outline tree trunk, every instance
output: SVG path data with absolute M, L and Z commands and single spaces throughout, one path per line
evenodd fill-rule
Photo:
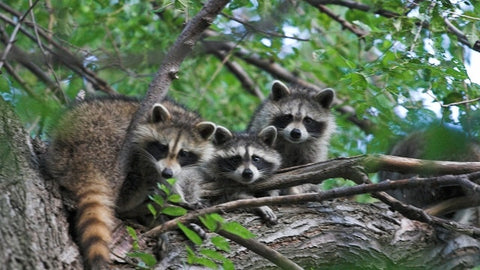
M 69 235 L 67 222 L 58 187 L 55 183 L 43 180 L 39 170 L 39 165 L 33 154 L 29 138 L 19 122 L 10 105 L 0 98 L 0 217 L 1 223 L 0 230 L 1 234 L 0 249 L 0 269 L 81 269 L 80 257 L 76 246 L 72 241 Z
M 320 203 L 315 203 L 274 208 L 280 223 L 270 227 L 263 225 L 259 217 L 247 212 L 232 212 L 223 215 L 226 219 L 238 221 L 256 235 L 258 240 L 281 253 L 306 269 L 316 268 L 374 269 L 407 268 L 464 269 L 480 264 L 480 245 L 478 241 L 467 236 L 448 232 L 405 218 L 399 214 L 391 211 L 383 203 L 361 204 L 346 200 L 337 200 Z M 1 232 L 0 251 L 0 269 L 83 269 L 78 250 L 70 235 L 66 211 L 63 206 L 58 186 L 52 181 L 42 179 L 40 172 L 40 167 L 30 145 L 30 140 L 18 121 L 10 106 L 0 99 L 0 166 L 0 204 Z M 234 263 L 237 269 L 264 269 L 277 268 L 273 264 L 243 247 L 231 243 L 231 252 L 226 254 Z M 170 252 L 155 269 L 177 269 L 184 268 L 186 260 L 185 246 L 188 242 L 178 231 L 170 232 Z M 121 239 L 113 248 L 114 253 L 121 256 L 127 251 L 124 247 L 129 245 L 131 241 L 125 233 L 119 233 Z M 135 268 L 131 265 L 114 260 L 115 268 L 130 269 Z M 145 252 L 154 252 L 153 248 L 145 247 Z M 120 232 L 126 227 L 122 224 L 118 227 Z

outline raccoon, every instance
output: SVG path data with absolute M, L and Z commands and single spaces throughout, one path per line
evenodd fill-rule
M 75 233 L 85 261 L 85 269 L 105 269 L 109 261 L 109 245 L 111 241 L 112 225 L 115 213 L 120 216 L 133 213 L 135 208 L 140 206 L 146 199 L 156 182 L 161 182 L 180 172 L 182 167 L 187 167 L 199 163 L 214 153 L 211 139 L 216 127 L 213 123 L 202 121 L 198 115 L 169 100 L 165 100 L 162 104 L 155 104 L 150 111 L 140 122 L 134 133 L 134 139 L 125 168 L 119 168 L 116 164 L 130 121 L 140 105 L 137 100 L 119 97 L 89 99 L 78 104 L 62 115 L 52 133 L 52 139 L 48 148 L 45 161 L 47 171 L 51 177 L 57 181 L 65 191 L 65 197 L 73 199 L 76 203 Z
M 480 161 L 480 145 L 475 141 L 467 137 L 464 133 L 442 125 L 432 125 L 424 130 L 413 132 L 394 145 L 388 154 L 398 156 L 431 160 L 464 161 Z M 402 201 L 421 208 L 427 208 L 443 201 L 464 196 L 469 195 L 470 191 L 465 190 L 459 186 L 446 186 L 437 188 L 421 187 L 414 189 L 399 189 L 388 192 L 396 198 Z M 415 176 L 415 174 L 404 174 L 392 172 L 381 171 L 379 174 L 379 181 L 390 180 L 407 179 Z
M 206 167 L 206 175 L 213 177 L 212 181 L 216 181 L 221 186 L 230 186 L 232 181 L 234 181 L 242 185 L 246 186 L 270 177 L 281 166 L 281 155 L 272 147 L 275 142 L 277 135 L 276 127 L 269 126 L 256 133 L 248 133 L 246 132 L 233 134 L 226 128 L 218 126 L 215 136 L 216 153 Z M 275 223 L 277 219 L 275 213 L 267 206 L 263 206 L 255 209 L 258 214 L 268 223 Z M 240 199 L 254 198 L 256 194 L 252 194 L 245 190 L 225 194 L 224 200 L 228 201 Z
M 275 81 L 272 86 L 271 93 L 269 97 L 257 108 L 248 126 L 247 130 L 251 132 L 257 132 L 268 125 L 272 125 L 276 127 L 279 135 L 274 148 L 282 155 L 282 168 L 290 167 L 315 162 L 323 161 L 327 159 L 328 148 L 331 135 L 335 129 L 335 123 L 334 118 L 330 110 L 335 94 L 332 89 L 326 89 L 320 92 L 316 92 L 305 88 L 297 88 L 289 89 L 286 85 L 279 81 Z M 314 191 L 316 186 L 312 185 L 297 186 L 281 192 L 289 194 L 298 194 L 313 188 Z

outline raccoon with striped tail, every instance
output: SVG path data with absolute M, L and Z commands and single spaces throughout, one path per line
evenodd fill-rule
M 184 167 L 192 166 L 209 158 L 213 153 L 213 146 L 211 142 L 216 127 L 213 123 L 202 121 L 198 115 L 169 100 L 154 105 L 150 111 L 140 122 L 134 133 L 134 139 L 125 168 L 117 168 L 116 163 L 130 122 L 140 103 L 133 99 L 117 97 L 110 97 L 87 100 L 78 104 L 64 113 L 52 131 L 52 139 L 46 154 L 45 163 L 48 174 L 62 186 L 65 199 L 71 199 L 75 202 L 76 216 L 74 229 L 82 255 L 86 269 L 106 269 L 110 260 L 109 245 L 111 241 L 112 227 L 115 214 L 121 217 L 133 214 L 145 201 L 158 182 L 164 183 L 166 178 L 174 177 Z
M 214 157 L 207 163 L 205 173 L 206 177 L 214 177 L 209 181 L 214 181 L 222 187 L 229 187 L 233 181 L 245 186 L 265 179 L 271 176 L 277 171 L 281 164 L 281 157 L 277 151 L 272 147 L 277 137 L 277 132 L 275 127 L 269 126 L 256 133 L 247 132 L 239 133 L 232 133 L 227 129 L 218 125 L 215 135 L 215 141 L 216 149 Z M 223 201 L 232 201 L 232 200 L 253 198 L 257 195 L 263 194 L 252 194 L 245 187 L 245 190 L 230 192 L 226 192 Z M 266 222 L 271 224 L 276 223 L 277 217 L 271 208 L 267 206 L 262 206 L 254 209 L 263 219 Z
M 326 89 L 320 92 L 305 88 L 295 87 L 290 89 L 280 81 L 275 81 L 272 86 L 271 93 L 267 99 L 257 108 L 248 126 L 248 131 L 253 132 L 257 132 L 269 125 L 275 126 L 278 131 L 278 138 L 275 144 L 275 149 L 282 155 L 282 168 L 284 168 L 327 160 L 327 156 L 330 138 L 336 127 L 334 117 L 331 112 L 330 108 L 335 96 L 333 89 Z M 316 185 L 307 184 L 272 193 L 272 195 L 285 194 L 295 194 L 317 190 Z

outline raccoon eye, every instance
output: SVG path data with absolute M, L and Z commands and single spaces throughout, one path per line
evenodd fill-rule
M 251 157 L 253 162 L 257 162 L 261 160 L 261 158 L 260 157 L 256 155 L 252 155 L 252 157 Z
M 313 121 L 313 119 L 309 117 L 305 117 L 303 121 L 304 121 L 305 124 L 311 124 Z
M 274 118 L 271 124 L 278 128 L 285 128 L 293 119 L 293 115 L 291 114 L 286 114 Z
M 199 159 L 198 155 L 195 154 L 195 153 L 181 149 L 178 154 L 178 159 L 181 166 L 191 165 L 192 164 L 196 163 Z
M 157 141 L 153 141 L 155 142 L 149 142 L 146 147 L 146 151 L 152 155 L 156 160 L 159 160 L 166 157 L 168 153 L 168 146 L 160 143 Z

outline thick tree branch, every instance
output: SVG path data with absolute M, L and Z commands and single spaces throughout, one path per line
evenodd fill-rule
M 438 177 L 405 179 L 405 180 L 386 181 L 375 184 L 361 184 L 351 187 L 342 187 L 316 193 L 270 197 L 264 197 L 253 199 L 244 199 L 224 203 L 191 212 L 185 215 L 166 222 L 159 226 L 149 231 L 145 236 L 154 236 L 167 231 L 175 229 L 179 222 L 186 224 L 195 220 L 200 216 L 213 213 L 228 212 L 238 209 L 247 208 L 251 208 L 266 205 L 285 205 L 300 204 L 308 202 L 322 202 L 322 201 L 368 193 L 376 193 L 384 191 L 399 189 L 415 189 L 421 186 L 425 186 L 434 188 L 447 185 L 459 185 L 480 194 L 480 186 L 472 182 L 480 180 L 480 173 L 476 172 L 465 176 L 454 176 L 450 175 Z M 407 209 L 413 209 L 405 205 L 398 211 L 406 216 L 418 220 L 419 210 L 422 216 L 427 215 L 420 209 L 416 208 L 408 212 Z M 468 230 L 473 232 L 472 236 L 479 237 L 480 229 L 473 228 L 456 225 L 459 228 L 463 228 L 461 232 Z M 391 199 L 385 201 L 390 205 L 396 206 L 397 202 Z M 218 188 L 220 192 L 225 192 L 226 189 L 214 183 Z M 322 172 L 318 171 L 319 179 L 323 179 Z M 443 224 L 438 219 L 435 224 L 429 223 L 435 225 Z M 283 187 L 295 186 L 296 184 L 290 185 L 280 185 Z M 237 190 L 242 187 L 233 187 L 232 190 Z M 342 177 L 342 175 L 334 175 L 331 177 Z M 273 186 L 271 189 L 279 188 L 280 186 Z M 313 184 L 319 181 L 312 181 Z M 430 223 L 431 218 L 427 219 Z M 346 179 L 356 180 L 351 178 Z M 419 221 L 425 221 L 425 219 Z

